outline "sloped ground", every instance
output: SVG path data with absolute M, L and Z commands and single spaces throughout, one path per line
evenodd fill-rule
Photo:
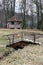
M 38 40 L 42 42 L 42 45 L 38 46 L 39 45 L 34 46 L 36 45 L 29 45 L 23 48 L 24 49 L 19 49 L 15 51 L 14 49 L 14 52 L 10 53 L 12 54 L 8 54 L 10 55 L 4 58 L 0 61 L 0 65 L 43 65 L 43 38 L 41 38 Z M 8 30 L 4 29 L 6 30 L 3 29 L 3 31 L 1 28 L 0 33 L 0 45 L 3 44 L 1 45 L 5 45 L 7 44 L 5 43 L 9 41 L 2 39 L 4 38 L 3 35 L 15 33 L 20 31 L 22 30 L 13 30 L 15 29 L 11 30 L 10 29 Z M 25 33 L 25 31 L 38 33 L 42 33 L 43 35 L 43 32 L 41 31 L 27 30 L 23 30 Z M 2 54 L 4 50 L 5 52 L 6 50 L 6 48 L 4 48 L 0 47 L 0 53 L 2 56 L 1 52 Z M 9 51 L 9 49 L 7 50 L 8 51 Z M 1 37 L 2 37 L 2 38 L 1 39 Z
M 30 45 L 23 48 L 24 49 L 19 49 L 15 51 L 14 49 L 14 53 L 13 51 L 10 55 L 9 53 L 9 56 L 3 59 L 0 63 L 0 65 L 4 65 L 2 64 L 7 65 L 43 65 L 43 43 L 41 46 L 35 45 L 31 45 L 30 43 Z

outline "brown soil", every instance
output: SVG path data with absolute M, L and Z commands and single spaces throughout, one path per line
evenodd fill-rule
M 21 49 L 25 47 L 23 46 L 28 46 L 29 44 L 38 45 L 36 43 L 24 41 L 20 41 L 6 46 L 7 47 L 11 47 L 17 50 L 20 48 Z

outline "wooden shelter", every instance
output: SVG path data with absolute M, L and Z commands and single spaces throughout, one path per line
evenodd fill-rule
M 8 18 L 7 24 L 7 28 L 12 28 L 21 29 L 22 27 L 22 18 L 19 16 L 15 16 L 11 17 L 9 20 Z

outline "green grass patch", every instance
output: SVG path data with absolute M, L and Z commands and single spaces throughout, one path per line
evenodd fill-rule
M 0 44 L 7 44 L 8 43 L 8 39 L 4 37 L 0 37 Z
M 0 47 L 0 55 L 2 53 L 9 52 L 13 50 L 13 48 L 12 48 Z

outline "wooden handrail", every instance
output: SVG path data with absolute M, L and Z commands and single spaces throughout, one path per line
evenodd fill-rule
M 7 36 L 10 44 L 11 42 L 10 36 L 11 37 L 12 35 L 12 43 L 14 43 L 14 39 L 15 35 L 20 34 L 21 34 L 21 40 L 23 40 L 23 34 L 28 34 L 29 37 L 29 35 L 33 36 L 34 40 L 33 38 L 35 44 L 37 34 L 38 35 L 42 35 L 43 37 L 43 34 L 31 32 L 18 32 L 18 33 L 5 35 L 3 36 Z

